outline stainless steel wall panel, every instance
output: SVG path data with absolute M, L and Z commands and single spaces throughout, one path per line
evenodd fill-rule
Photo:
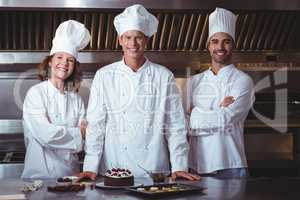
M 300 64 L 300 54 L 293 52 L 280 53 L 264 52 L 265 53 L 257 52 L 245 52 L 233 51 L 233 62 L 237 64 L 237 66 L 247 71 L 252 70 L 270 71 L 278 69 L 283 66 L 288 67 L 288 70 L 295 71 L 299 70 Z M 153 61 L 170 67 L 171 71 L 175 71 L 179 68 L 185 70 L 185 68 L 190 67 L 194 69 L 207 68 L 210 62 L 210 58 L 208 52 L 198 52 L 192 51 L 188 52 L 184 51 L 147 51 L 146 56 Z M 7 72 L 11 73 L 14 72 L 24 72 L 32 68 L 36 68 L 37 64 L 41 62 L 45 56 L 49 55 L 49 51 L 41 52 L 20 52 L 0 52 L 0 75 Z M 78 59 L 81 64 L 81 67 L 84 72 L 94 72 L 100 67 L 121 59 L 122 55 L 122 51 L 113 51 L 115 52 L 106 51 L 88 52 L 84 51 L 79 53 Z M 276 57 L 277 62 L 266 62 L 267 57 L 270 56 Z
M 12 119 L 10 120 L 21 119 L 22 117 L 22 109 L 23 103 L 27 90 L 34 84 L 40 82 L 36 79 L 21 79 L 20 76 L 15 79 L 0 79 L 0 104 L 1 108 L 0 115 L 0 120 L 5 120 Z
M 7 163 L 9 164 L 0 164 L 0 179 L 16 178 L 20 178 L 21 175 L 24 168 L 24 164 L 22 163 L 17 163 L 19 164 L 13 163 L 14 164 Z
M 22 119 L 0 119 L 0 134 L 18 134 L 23 133 Z

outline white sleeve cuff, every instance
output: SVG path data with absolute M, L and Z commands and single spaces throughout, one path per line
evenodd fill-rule
M 66 128 L 66 132 L 67 131 L 71 134 L 74 139 L 75 148 L 76 150 L 74 151 L 79 152 L 83 150 L 83 140 L 81 135 L 80 128 L 76 127 L 78 128 L 73 127 L 71 128 Z
M 97 174 L 98 172 L 98 170 L 100 159 L 97 157 L 89 155 L 85 155 L 84 163 L 83 168 L 84 173 L 85 171 L 94 172 Z
M 188 157 L 186 156 L 179 156 L 181 157 L 177 157 L 171 164 L 171 169 L 172 173 L 178 171 L 183 171 L 188 172 Z

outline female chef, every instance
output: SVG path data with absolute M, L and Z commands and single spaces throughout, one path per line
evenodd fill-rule
M 83 48 L 89 43 L 90 37 L 89 32 L 84 25 L 74 20 L 69 20 L 60 24 L 56 31 L 55 36 L 52 42 L 53 45 L 50 53 L 39 66 L 40 71 L 39 78 L 44 81 L 30 88 L 25 98 L 23 106 L 23 121 L 26 150 L 25 164 L 22 178 L 55 178 L 63 176 L 72 175 L 79 172 L 79 166 L 77 154 L 82 149 L 86 126 L 85 117 L 85 108 L 82 99 L 77 93 L 81 78 L 79 70 L 79 63 L 77 60 L 78 51 Z

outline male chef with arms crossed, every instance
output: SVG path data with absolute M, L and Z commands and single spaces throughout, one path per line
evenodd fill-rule
M 220 8 L 216 8 L 216 10 L 209 15 L 209 26 L 208 47 L 211 57 L 211 67 L 202 73 L 195 75 L 191 80 L 189 86 L 190 108 L 186 109 L 191 111 L 190 116 L 190 126 L 191 130 L 190 145 L 190 167 L 193 171 L 203 176 L 207 175 L 219 178 L 240 178 L 247 177 L 247 163 L 244 149 L 243 128 L 243 124 L 254 99 L 253 94 L 253 83 L 250 77 L 242 71 L 238 70 L 232 62 L 232 51 L 234 47 L 236 16 L 231 12 L 225 9 Z
M 173 74 L 163 66 L 151 62 L 143 54 L 148 40 L 157 30 L 158 20 L 141 5 L 134 5 L 127 8 L 114 19 L 114 25 L 118 33 L 118 38 L 123 51 L 123 59 L 99 69 L 96 74 L 92 84 L 87 113 L 88 125 L 86 139 L 85 156 L 82 177 L 95 178 L 99 168 L 101 175 L 108 169 L 115 168 L 126 168 L 132 171 L 135 177 L 148 176 L 142 168 L 148 170 L 163 170 L 168 171 L 171 162 L 172 179 L 180 177 L 190 180 L 199 180 L 199 176 L 188 173 L 188 153 L 189 149 L 186 137 L 186 128 L 182 102 L 178 92 Z

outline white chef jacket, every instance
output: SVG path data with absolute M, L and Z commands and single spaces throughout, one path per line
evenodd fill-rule
M 144 64 L 135 73 L 123 60 L 104 67 L 98 70 L 92 83 L 87 114 L 88 125 L 87 130 L 85 150 L 86 154 L 84 162 L 84 171 L 98 172 L 98 167 L 100 163 L 100 173 L 104 173 L 106 169 L 117 167 L 127 168 L 131 170 L 136 177 L 143 177 L 147 175 L 139 166 L 139 165 L 149 170 L 170 170 L 170 162 L 172 167 L 172 171 L 188 171 L 188 144 L 186 136 L 186 129 L 184 113 L 180 96 L 172 73 L 164 67 L 146 60 Z
M 190 119 L 190 143 L 189 166 L 199 173 L 210 173 L 219 170 L 233 168 L 240 168 L 247 167 L 247 163 L 244 149 L 243 126 L 245 120 L 254 100 L 253 91 L 253 82 L 249 76 L 236 68 L 233 64 L 220 68 L 220 70 L 216 76 L 210 69 L 192 77 L 188 85 L 189 89 L 188 88 L 191 107 L 186 110 L 191 110 Z M 220 104 L 226 96 L 233 96 L 235 101 L 227 107 L 220 107 Z
M 83 142 L 79 126 L 81 121 L 85 118 L 85 108 L 81 97 L 76 93 L 67 91 L 62 94 L 50 81 L 44 81 L 30 88 L 25 98 L 23 108 L 23 121 L 26 150 L 25 164 L 22 178 L 55 178 L 74 174 L 79 172 L 79 165 L 78 158 L 76 153 L 82 150 Z

